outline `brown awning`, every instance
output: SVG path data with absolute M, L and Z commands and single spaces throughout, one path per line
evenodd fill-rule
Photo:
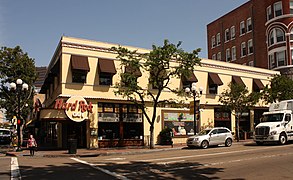
M 236 84 L 245 86 L 245 84 L 239 76 L 232 76 L 232 83 L 236 83 Z
M 88 61 L 88 57 L 84 56 L 75 55 L 71 55 L 71 63 L 72 69 L 79 70 L 89 71 L 90 70 Z
M 126 66 L 125 68 L 125 72 L 128 73 L 134 74 L 135 76 L 140 77 L 142 76 L 142 74 L 139 68 L 134 68 L 130 66 Z
M 260 90 L 264 89 L 264 86 L 262 82 L 260 81 L 262 80 L 257 79 L 253 79 L 253 87 Z
M 218 74 L 214 73 L 210 73 L 209 71 L 208 76 L 208 81 L 209 85 L 216 85 L 220 86 L 224 84 L 223 83 L 220 78 Z
M 192 82 L 198 82 L 198 80 L 193 72 L 191 72 L 189 77 L 188 78 L 184 76 L 183 77 L 182 81 L 183 79 L 183 81 Z
M 99 72 L 102 73 L 116 74 L 116 72 L 117 72 L 115 67 L 114 60 L 104 59 L 99 59 L 98 62 Z

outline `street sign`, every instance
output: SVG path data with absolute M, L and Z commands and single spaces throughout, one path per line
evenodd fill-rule
M 191 101 L 190 104 L 189 109 L 190 107 L 190 114 L 194 114 L 194 101 Z M 196 114 L 200 113 L 199 112 L 199 108 L 200 102 L 199 100 L 196 100 L 195 103 L 196 108 L 195 106 L 196 110 Z

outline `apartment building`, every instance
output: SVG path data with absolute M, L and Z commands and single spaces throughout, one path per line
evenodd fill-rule
M 292 20 L 293 20 L 293 0 L 249 0 L 249 1 L 207 25 L 208 51 L 208 58 L 216 60 L 240 64 L 281 71 L 281 73 L 293 78 L 292 64 L 293 36 Z

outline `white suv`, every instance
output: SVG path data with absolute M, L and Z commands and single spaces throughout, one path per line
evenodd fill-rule
M 232 133 L 231 132 L 228 128 L 222 127 L 214 127 L 216 128 L 207 129 L 203 130 L 196 135 L 192 136 L 187 139 L 187 146 L 191 148 L 192 147 L 201 147 L 205 149 L 211 146 L 224 144 L 226 147 L 230 147 L 232 145 L 233 137 Z

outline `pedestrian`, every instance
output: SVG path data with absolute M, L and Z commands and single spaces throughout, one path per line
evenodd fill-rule
M 30 156 L 34 156 L 34 153 L 37 146 L 37 143 L 34 137 L 32 136 L 34 135 L 30 135 L 30 136 L 27 142 L 27 148 L 29 148 L 30 152 Z

